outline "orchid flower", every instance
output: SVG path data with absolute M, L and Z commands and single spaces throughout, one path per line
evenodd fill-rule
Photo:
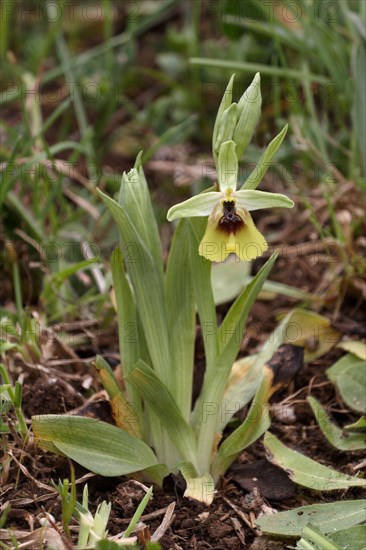
M 230 253 L 235 253 L 241 260 L 250 261 L 261 255 L 267 250 L 268 246 L 263 236 L 256 227 L 249 212 L 264 208 L 280 207 L 291 208 L 294 204 L 292 200 L 285 195 L 248 189 L 237 189 L 237 161 L 235 153 L 236 144 L 233 140 L 225 142 L 221 146 L 218 161 L 219 183 L 219 191 L 204 192 L 170 208 L 167 215 L 169 221 L 179 218 L 203 216 L 209 216 L 206 230 L 199 247 L 199 254 L 209 260 L 217 262 L 223 262 Z

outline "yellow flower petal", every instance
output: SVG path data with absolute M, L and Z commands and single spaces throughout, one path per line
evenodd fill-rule
M 249 213 L 243 208 L 236 208 L 234 200 L 231 202 L 224 202 L 216 206 L 209 218 L 205 234 L 199 246 L 199 254 L 207 259 L 211 261 L 220 262 L 224 261 L 230 253 L 235 253 L 241 260 L 250 261 L 261 255 L 267 250 L 268 246 L 263 236 L 256 227 Z

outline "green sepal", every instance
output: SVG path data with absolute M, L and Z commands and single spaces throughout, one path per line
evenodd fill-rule
M 237 200 L 237 205 L 244 208 L 249 211 L 252 211 L 265 208 L 273 208 L 277 207 L 286 208 L 291 208 L 294 206 L 294 202 L 287 196 L 279 193 L 275 193 L 253 190 L 240 190 L 235 192 L 235 197 Z
M 195 217 L 201 217 L 210 215 L 215 205 L 220 199 L 220 193 L 213 191 L 200 194 L 192 197 L 181 203 L 176 204 L 169 209 L 167 216 L 168 222 L 178 218 Z

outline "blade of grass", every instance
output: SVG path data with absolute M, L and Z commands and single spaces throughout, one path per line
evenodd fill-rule
M 292 78 L 296 80 L 302 81 L 304 77 L 303 72 L 298 70 L 290 69 L 285 70 L 281 67 L 274 67 L 267 65 L 245 62 L 239 62 L 205 58 L 190 58 L 189 62 L 194 65 L 197 65 L 205 67 L 213 67 L 230 71 L 239 71 L 253 73 L 259 72 L 263 75 L 277 76 L 282 77 Z M 325 84 L 329 83 L 329 78 L 319 75 L 309 74 L 309 80 L 321 84 Z
M 197 115 L 192 115 L 177 125 L 170 128 L 163 133 L 159 138 L 143 155 L 143 162 L 146 162 L 151 159 L 159 148 L 165 144 L 173 144 L 177 143 L 181 140 L 186 139 L 189 134 L 194 122 L 197 120 Z
M 97 57 L 104 54 L 109 50 L 117 48 L 123 45 L 128 44 L 131 39 L 138 37 L 161 22 L 170 15 L 171 8 L 178 4 L 179 0 L 167 0 L 160 8 L 157 12 L 147 17 L 134 26 L 129 32 L 125 32 L 113 37 L 99 45 L 92 48 L 87 51 L 80 54 L 74 58 L 70 58 L 70 66 L 73 71 L 82 65 L 91 63 Z M 24 88 L 18 87 L 9 89 L 0 94 L 0 104 L 4 104 L 18 99 L 24 92 Z M 48 84 L 62 75 L 64 70 L 62 65 L 45 72 L 41 80 L 41 85 Z
M 98 182 L 98 174 L 95 166 L 96 158 L 92 138 L 92 130 L 89 125 L 86 113 L 80 92 L 78 80 L 70 63 L 71 56 L 61 31 L 60 29 L 56 36 L 56 46 L 63 70 L 67 82 L 73 83 L 73 101 L 75 108 L 75 112 L 82 140 L 84 141 L 86 154 L 88 162 L 87 170 L 88 168 L 89 179 L 96 183 Z M 53 5 L 47 3 L 47 12 L 52 23 L 53 19 L 51 15 L 52 9 L 55 9 Z

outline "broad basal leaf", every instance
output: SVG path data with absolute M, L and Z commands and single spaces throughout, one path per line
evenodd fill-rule
M 366 500 L 351 500 L 320 504 L 300 507 L 289 511 L 263 516 L 257 519 L 256 523 L 263 532 L 291 537 L 301 536 L 302 531 L 309 522 L 318 527 L 324 533 L 333 533 L 340 530 L 346 529 L 366 520 Z
M 32 425 L 36 440 L 41 444 L 51 442 L 59 450 L 89 470 L 104 476 L 117 476 L 124 475 L 142 470 L 158 464 L 157 458 L 148 445 L 142 441 L 131 436 L 121 429 L 107 423 L 90 418 L 67 415 L 40 415 L 32 417 Z
M 349 353 L 338 361 L 326 371 L 328 378 L 335 383 L 343 400 L 351 409 L 362 413 L 366 413 L 366 362 L 353 354 Z
M 323 491 L 339 490 L 355 486 L 366 487 L 366 480 L 361 478 L 353 477 L 339 472 L 327 467 L 300 453 L 291 449 L 283 444 L 271 433 L 267 432 L 264 438 L 264 444 L 267 451 L 269 461 L 286 470 L 292 480 L 300 485 L 307 487 L 314 490 Z
M 332 422 L 325 410 L 317 400 L 312 397 L 308 397 L 307 399 L 312 409 L 320 428 L 327 439 L 337 449 L 346 451 L 366 449 L 366 434 L 358 433 L 346 433 Z
M 329 538 L 335 543 L 343 550 L 365 550 L 366 546 L 366 525 L 356 525 L 350 528 L 338 531 L 329 535 Z

